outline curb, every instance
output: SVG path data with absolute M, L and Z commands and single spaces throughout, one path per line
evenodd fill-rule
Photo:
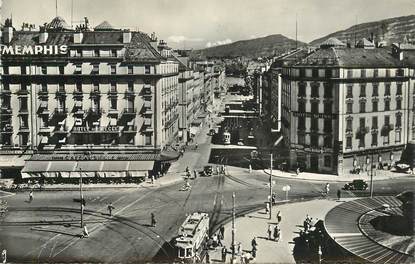
M 299 177 L 298 178 L 293 176 L 287 176 L 275 175 L 273 172 L 272 177 L 275 177 L 285 179 L 289 179 L 306 181 L 317 182 L 339 182 L 341 183 L 350 182 L 357 178 L 361 179 L 362 177 L 359 178 L 359 177 L 347 179 L 314 179 Z M 376 179 L 374 177 L 373 181 L 385 181 L 394 179 L 411 178 L 411 175 L 405 175 L 401 176 L 391 177 L 386 178 Z M 265 169 L 263 170 L 262 170 L 265 174 L 270 175 L 269 171 L 268 173 Z M 367 179 L 363 178 L 364 180 L 368 181 L 371 179 Z M 335 177 L 339 177 L 337 176 L 332 176 Z

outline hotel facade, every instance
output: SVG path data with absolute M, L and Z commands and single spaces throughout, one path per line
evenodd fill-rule
M 158 42 L 154 34 L 150 36 L 142 32 L 116 29 L 112 28 L 108 22 L 104 22 L 92 29 L 87 22 L 73 31 L 62 18 L 58 17 L 36 31 L 32 28 L 14 29 L 11 20 L 7 20 L 2 31 L 2 68 L 0 94 L 1 98 L 0 149 L 0 166 L 3 177 L 17 177 L 21 173 L 22 177 L 78 177 L 80 172 L 91 177 L 144 177 L 152 173 L 165 172 L 166 164 L 177 159 L 177 153 L 165 150 L 167 146 L 175 140 L 179 132 L 179 80 L 188 77 L 186 72 L 179 73 L 179 63 L 172 55 L 170 49 L 164 41 Z M 192 103 L 197 107 L 197 95 L 192 98 Z
M 355 174 L 358 170 L 369 173 L 371 169 L 387 167 L 399 161 L 403 150 L 412 139 L 415 126 L 413 115 L 414 88 L 413 83 L 413 62 L 411 67 L 405 53 L 394 52 L 389 48 L 359 47 L 347 48 L 336 40 L 330 40 L 315 51 L 305 52 L 301 58 L 281 66 L 281 130 L 284 142 L 290 153 L 288 161 L 289 166 L 294 169 L 298 167 L 307 171 L 344 175 Z

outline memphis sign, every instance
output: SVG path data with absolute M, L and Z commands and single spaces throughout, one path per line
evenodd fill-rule
M 67 54 L 68 50 L 68 46 L 66 45 L 33 45 L 35 46 L 17 45 L 11 46 L 1 45 L 0 47 L 0 51 L 1 55 L 20 55 L 24 56 L 37 55 L 62 55 Z

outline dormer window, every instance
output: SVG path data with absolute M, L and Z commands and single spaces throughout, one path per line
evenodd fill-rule
M 150 74 L 151 73 L 151 69 L 150 65 L 145 65 L 145 74 Z
M 64 74 L 64 66 L 59 66 L 59 74 L 62 75 Z
M 82 65 L 80 64 L 76 64 L 75 67 L 75 74 L 81 74 L 82 72 Z

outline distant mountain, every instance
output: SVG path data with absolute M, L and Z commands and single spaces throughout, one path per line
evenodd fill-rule
M 311 45 L 317 45 L 322 42 L 331 37 L 337 38 L 346 44 L 348 42 L 353 45 L 355 42 L 355 38 L 358 42 L 359 39 L 365 38 L 369 39 L 372 33 L 375 41 L 380 41 L 384 40 L 389 45 L 395 42 L 403 42 L 405 38 L 411 41 L 415 41 L 415 15 L 409 15 L 411 16 L 406 16 L 391 18 L 383 20 L 355 25 L 345 30 L 341 30 L 310 42 Z
M 266 57 L 281 53 L 287 51 L 296 47 L 296 43 L 295 40 L 290 39 L 280 34 L 273 35 L 267 36 L 266 37 L 237 41 L 229 44 L 217 46 L 199 50 L 194 50 L 192 53 L 192 57 L 199 58 L 210 58 L 214 57 L 218 58 L 231 57 L 235 57 L 242 56 L 250 58 Z M 303 46 L 308 44 L 298 41 L 298 47 Z

